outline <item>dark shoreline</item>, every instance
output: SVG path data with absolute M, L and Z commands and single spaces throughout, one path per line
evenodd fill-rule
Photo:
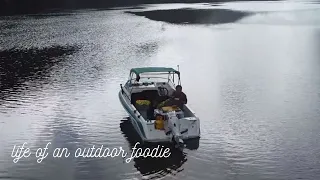
M 145 11 L 135 12 L 127 11 L 127 13 L 145 17 L 151 20 L 160 21 L 175 24 L 220 24 L 231 23 L 239 20 L 253 13 L 223 9 L 194 9 L 186 8 L 184 9 L 175 9 L 163 10 Z
M 129 1 L 125 0 L 117 0 L 119 1 L 113 0 L 106 1 L 98 0 L 91 0 L 90 2 L 83 0 L 73 1 L 75 0 L 65 0 L 67 1 L 60 0 L 56 1 L 42 0 L 0 0 L 0 16 L 26 15 L 31 14 L 49 13 L 58 12 L 71 11 L 75 10 L 90 9 L 105 10 L 115 8 L 120 8 L 134 6 L 138 6 L 144 4 L 152 4 L 175 3 L 213 3 L 236 2 L 245 1 L 243 0 L 190 0 L 186 1 L 180 0 L 133 0 Z M 250 1 L 266 1 L 264 0 L 247 0 Z M 273 1 L 281 1 L 279 0 L 270 0 Z

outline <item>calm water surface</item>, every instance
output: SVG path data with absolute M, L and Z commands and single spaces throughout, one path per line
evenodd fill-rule
M 145 9 L 105 10 L 78 11 L 46 15 L 5 17 L 0 17 L 0 179 L 21 179 L 26 180 L 53 179 L 153 179 L 157 178 L 170 179 L 221 179 L 258 180 L 262 179 L 283 180 L 305 179 L 316 180 L 320 178 L 320 5 L 314 2 L 289 1 L 285 2 L 241 2 L 216 5 L 210 4 L 174 4 L 145 6 Z M 34 156 L 21 160 L 16 164 L 12 163 L 11 153 L 14 145 L 21 145 L 26 141 L 33 152 L 51 142 L 50 148 L 65 147 L 72 151 L 79 147 L 103 146 L 111 148 L 122 147 L 129 152 L 136 139 L 131 125 L 126 121 L 127 115 L 119 102 L 117 94 L 121 84 L 127 79 L 130 68 L 142 66 L 175 66 L 179 64 L 182 72 L 182 84 L 185 92 L 188 96 L 190 106 L 201 119 L 201 140 L 181 154 L 177 152 L 167 159 L 136 159 L 128 164 L 120 157 L 102 159 L 90 158 L 67 158 L 55 159 L 49 156 L 39 165 Z M 172 10 L 177 8 L 190 8 L 182 10 Z

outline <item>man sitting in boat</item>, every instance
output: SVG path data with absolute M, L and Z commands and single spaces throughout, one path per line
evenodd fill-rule
M 187 104 L 187 98 L 186 94 L 182 92 L 182 87 L 181 85 L 177 85 L 176 87 L 176 91 L 174 92 L 173 93 L 169 99 L 159 104 L 158 108 L 160 108 L 164 106 L 177 106 L 181 109 L 183 109 L 183 105 L 186 104 Z

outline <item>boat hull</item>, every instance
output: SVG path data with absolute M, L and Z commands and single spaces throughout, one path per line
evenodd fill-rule
M 129 115 L 130 122 L 131 122 L 134 128 L 139 135 L 142 141 L 145 142 L 155 143 L 158 142 L 172 142 L 172 135 L 166 135 L 164 131 L 155 129 L 154 122 L 152 121 L 146 121 L 133 105 L 131 103 L 128 97 L 120 90 L 118 95 L 121 103 L 124 108 Z M 181 122 L 181 127 L 184 127 L 184 129 L 188 129 L 187 133 L 182 135 L 181 139 L 185 140 L 192 139 L 200 138 L 200 125 L 199 118 L 195 117 L 190 117 L 186 118 L 180 119 L 182 123 Z

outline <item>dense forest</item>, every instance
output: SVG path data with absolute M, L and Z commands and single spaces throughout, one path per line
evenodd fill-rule
M 37 13 L 45 11 L 52 9 L 70 9 L 91 8 L 104 8 L 118 6 L 135 5 L 147 3 L 190 3 L 207 2 L 228 1 L 226 0 L 0 0 L 0 15 L 9 15 L 18 14 L 33 13 Z

